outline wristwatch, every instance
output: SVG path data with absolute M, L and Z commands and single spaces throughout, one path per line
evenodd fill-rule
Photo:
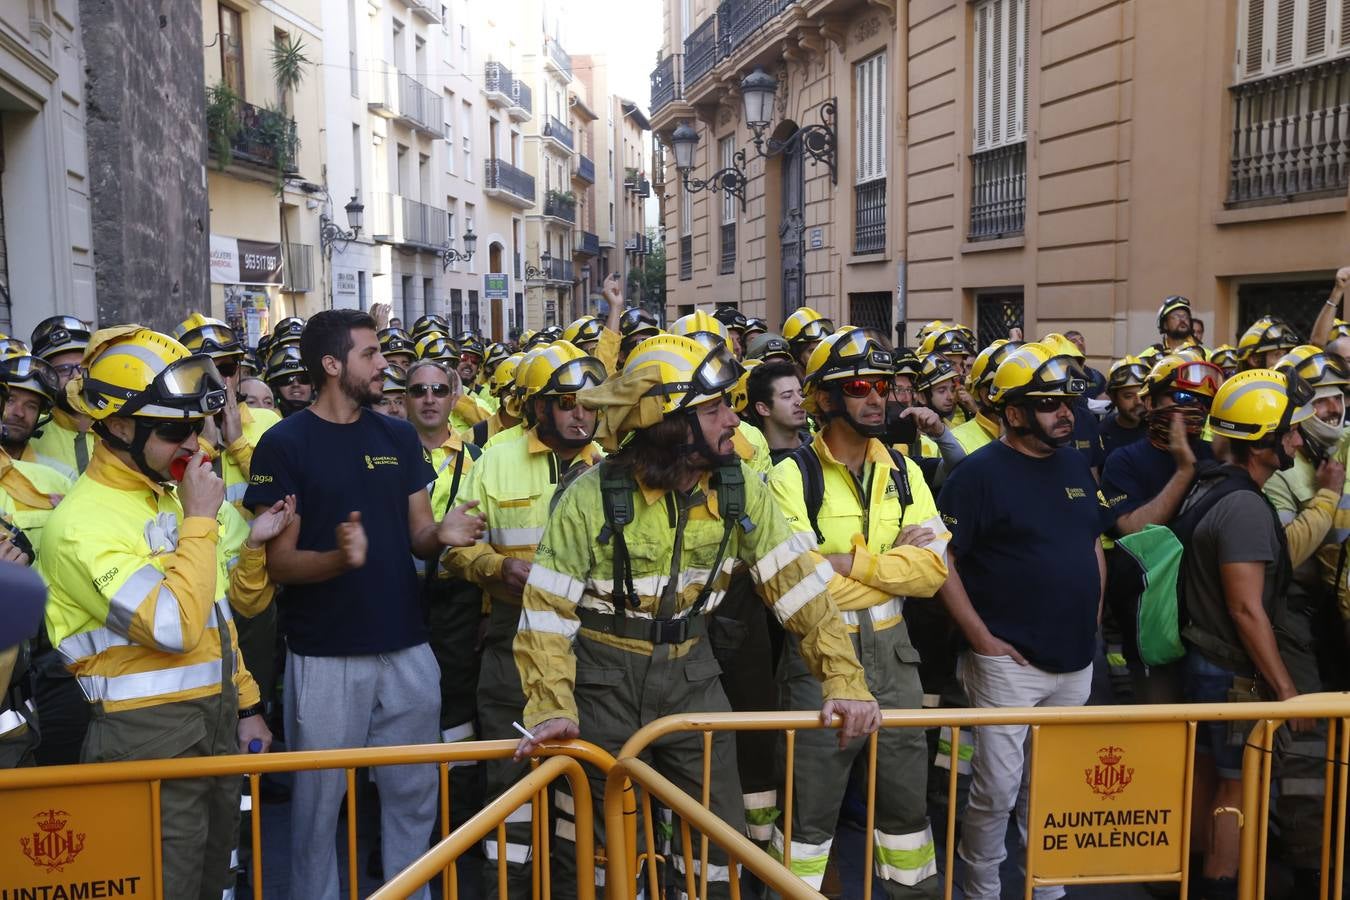
M 256 703 L 248 707 L 238 710 L 238 717 L 240 720 L 264 713 L 264 707 L 262 703 Z

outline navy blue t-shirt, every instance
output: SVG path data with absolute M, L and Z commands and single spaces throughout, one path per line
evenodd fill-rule
M 1159 449 L 1147 440 L 1139 440 L 1111 453 L 1102 472 L 1102 492 L 1112 511 L 1113 518 L 1117 519 L 1135 510 L 1154 499 L 1163 489 L 1176 471 L 1176 465 L 1169 451 Z M 1197 441 L 1192 444 L 1198 462 L 1212 459 L 1212 452 L 1208 443 Z
M 996 440 L 969 455 L 948 477 L 938 499 L 938 507 L 953 536 L 949 546 L 962 581 L 974 607 L 992 634 L 1014 646 L 1029 662 L 1043 670 L 1057 673 L 1077 671 L 1091 664 L 1095 652 L 1100 585 L 1096 547 L 1105 519 L 1097 485 L 1082 454 L 1063 447 L 1045 459 L 1027 456 Z
M 1073 403 L 1071 408 L 1074 420 L 1074 426 L 1070 446 L 1082 455 L 1090 467 L 1095 468 L 1100 471 L 1106 459 L 1099 431 L 1099 421 L 1085 400 L 1081 399 Z
M 264 507 L 294 493 L 301 522 L 297 549 L 320 552 L 336 549 L 336 527 L 358 510 L 369 543 L 364 566 L 322 583 L 286 586 L 279 600 L 282 628 L 292 652 L 309 656 L 370 655 L 407 648 L 427 641 L 409 535 L 409 496 L 424 491 L 435 475 L 414 429 L 408 422 L 363 409 L 358 421 L 344 425 L 326 421 L 308 409 L 284 419 L 263 434 L 252 458 L 250 483 L 243 502 L 250 508 Z
M 1104 453 L 1108 458 L 1115 450 L 1133 443 L 1147 435 L 1147 423 L 1141 418 L 1134 427 L 1126 427 L 1119 422 L 1117 411 L 1113 411 L 1102 420 L 1099 430 Z

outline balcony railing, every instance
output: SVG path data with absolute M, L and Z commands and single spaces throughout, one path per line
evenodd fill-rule
M 514 82 L 514 78 L 510 70 L 501 63 L 496 61 L 490 61 L 485 64 L 485 79 L 484 90 L 490 103 L 503 107 L 509 107 L 512 103 L 512 89 Z
M 558 41 L 551 37 L 545 37 L 546 62 L 555 66 L 565 77 L 569 82 L 572 78 L 572 61 L 570 56 L 562 47 Z
M 651 74 L 651 111 L 653 115 L 670 103 L 683 98 L 683 88 L 680 78 L 684 54 L 671 54 L 661 60 Z
M 425 249 L 438 248 L 446 244 L 448 239 L 448 220 L 445 210 L 415 201 L 397 194 L 378 193 L 373 196 L 373 222 L 370 234 L 378 240 L 398 244 L 404 244 Z
M 551 258 L 539 268 L 543 280 L 554 282 L 562 282 L 571 283 L 573 279 L 573 261 L 557 258 Z
M 1227 204 L 1278 202 L 1320 193 L 1343 195 L 1350 184 L 1350 58 L 1342 58 L 1229 88 L 1233 105 L 1233 131 Z
M 576 204 L 575 200 L 557 192 L 551 192 L 546 195 L 543 215 L 560 219 L 574 224 L 576 219 Z
M 709 73 L 719 60 L 719 46 L 717 38 L 717 15 L 712 15 L 701 24 L 684 40 L 685 55 L 685 86 L 692 86 Z
M 288 175 L 298 172 L 297 161 L 298 143 L 295 120 L 281 112 L 262 108 L 241 101 L 237 103 L 237 129 L 230 141 L 230 161 L 273 170 L 280 169 Z
M 575 170 L 576 177 L 584 181 L 594 184 L 596 179 L 594 161 L 587 156 L 579 154 Z
M 529 119 L 532 114 L 532 91 L 529 85 L 519 79 L 514 79 L 511 86 L 512 104 L 507 114 L 517 121 L 523 121 Z
M 491 158 L 485 161 L 485 191 L 489 196 L 497 198 L 522 208 L 527 208 L 534 205 L 536 194 L 534 177 L 520 169 L 500 159 Z
M 1026 196 L 1026 143 L 1022 142 L 972 155 L 970 159 L 972 179 L 969 240 L 993 239 L 1023 233 L 1024 227 Z
M 736 224 L 732 222 L 721 225 L 720 234 L 721 248 L 719 267 L 719 274 L 729 274 L 735 271 L 736 257 Z
M 679 242 L 679 280 L 690 280 L 692 277 L 692 235 L 685 235 L 680 237 Z
M 570 128 L 565 125 L 554 116 L 549 116 L 543 127 L 543 136 L 555 139 L 564 145 L 569 150 L 573 149 L 574 144 L 573 134 Z
M 287 242 L 284 258 L 284 290 L 292 293 L 308 292 L 314 290 L 313 269 L 313 245 Z
M 886 243 L 886 179 L 882 178 L 855 185 L 855 232 L 853 252 L 858 255 L 874 254 L 884 252 Z
M 440 4 L 435 0 L 407 0 L 414 15 L 430 23 L 441 24 Z
M 372 95 L 368 105 L 372 111 L 384 117 L 397 119 L 412 127 L 439 137 L 444 137 L 443 97 L 423 85 L 415 79 L 386 64 L 380 64 L 372 75 Z
M 718 14 L 721 58 L 727 56 L 751 38 L 758 30 L 798 0 L 725 0 L 719 5 Z
M 587 231 L 582 231 L 578 233 L 575 249 L 575 253 L 578 255 L 597 256 L 599 252 L 599 240 L 598 235 Z

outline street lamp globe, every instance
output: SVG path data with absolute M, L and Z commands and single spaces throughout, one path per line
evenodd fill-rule
M 542 269 L 548 269 L 552 258 L 551 253 L 546 249 L 541 255 L 540 260 Z
M 778 80 L 757 65 L 754 70 L 743 79 L 740 86 L 743 100 L 743 105 L 746 125 L 758 133 L 766 128 L 772 120 L 772 115 Z
M 364 205 L 359 200 L 357 195 L 354 194 L 351 199 L 344 207 L 349 225 L 352 231 L 354 236 L 359 234 L 363 224 Z
M 476 249 L 477 235 L 470 229 L 465 232 L 463 237 L 465 253 L 469 256 L 473 255 Z
M 698 132 L 687 122 L 682 122 L 671 135 L 671 142 L 674 151 L 677 169 L 682 173 L 687 173 L 693 169 L 693 161 L 695 149 L 699 141 Z

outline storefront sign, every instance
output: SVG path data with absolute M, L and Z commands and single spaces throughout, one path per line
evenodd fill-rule
M 280 243 L 251 241 L 212 234 L 210 238 L 210 277 L 213 284 L 261 284 L 278 285 L 282 283 L 283 260 Z
M 1184 845 L 1186 760 L 1189 754 L 1186 722 L 1101 725 L 1040 725 L 1035 736 L 1035 757 L 1031 779 L 1036 788 L 1029 814 L 1028 868 L 1040 883 L 1069 883 L 1077 879 L 1104 876 L 1163 876 L 1181 873 Z
M 484 276 L 484 299 L 492 300 L 496 299 L 501 300 L 508 299 L 510 286 L 509 275 L 502 273 L 489 273 Z
M 6 791 L 0 798 L 0 896 L 57 898 L 154 897 L 154 884 L 151 792 L 148 784 L 131 783 Z

